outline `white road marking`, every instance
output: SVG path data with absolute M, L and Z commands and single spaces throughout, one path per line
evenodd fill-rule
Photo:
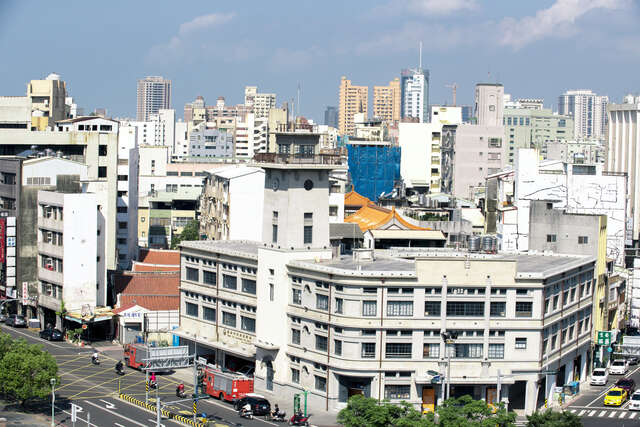
M 597 416 L 602 417 L 608 412 L 604 410 L 602 411 L 601 411 L 599 415 Z
M 621 412 L 619 417 L 617 418 L 624 418 L 626 416 L 627 412 Z
M 116 407 L 115 405 L 111 403 L 104 400 L 100 399 L 101 402 L 105 403 L 107 409 L 115 409 Z
M 582 416 L 586 411 L 587 410 L 581 410 L 578 414 L 578 416 Z
M 145 424 L 139 423 L 118 413 L 102 407 L 102 406 L 96 404 L 85 400 L 84 402 L 109 413 L 116 416 L 126 420 L 131 423 L 138 426 L 143 427 L 147 427 Z
M 594 399 L 589 403 L 585 406 L 590 406 L 604 396 L 609 390 L 615 386 L 615 382 L 614 382 Z M 640 370 L 640 365 L 637 366 L 639 367 L 637 367 L 627 375 L 626 376 L 628 377 L 633 375 Z
M 637 413 L 633 412 L 635 413 L 630 414 L 629 419 L 632 419 L 636 417 Z
M 574 413 L 578 410 L 574 409 L 573 409 L 569 412 Z
M 157 420 L 155 419 L 149 419 L 147 420 L 152 422 L 154 426 L 157 426 Z M 165 427 L 165 425 L 164 424 L 160 424 L 160 427 Z
M 121 427 L 126 427 L 118 423 L 114 423 L 114 426 Z
M 616 417 L 617 413 L 618 412 L 613 411 L 609 414 L 609 418 L 613 418 Z
M 591 417 L 597 412 L 594 410 L 592 411 L 587 415 L 590 417 Z

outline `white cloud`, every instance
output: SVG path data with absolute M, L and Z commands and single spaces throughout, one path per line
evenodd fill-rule
M 214 13 L 211 14 L 199 16 L 188 22 L 181 24 L 179 28 L 179 34 L 183 36 L 189 33 L 223 24 L 228 22 L 233 18 L 235 14 L 233 13 L 223 14 L 225 13 Z
M 411 11 L 424 15 L 444 15 L 463 10 L 471 10 L 476 8 L 477 6 L 476 0 L 410 0 L 407 5 L 407 8 Z
M 558 0 L 549 8 L 540 10 L 533 16 L 528 16 L 520 19 L 506 18 L 500 23 L 500 44 L 519 49 L 530 43 L 549 37 L 567 36 L 573 34 L 577 31 L 574 25 L 579 18 L 596 9 L 609 10 L 620 9 L 629 6 L 630 0 Z
M 177 35 L 171 37 L 167 43 L 156 45 L 151 48 L 147 55 L 147 60 L 151 62 L 167 62 L 184 54 L 189 46 L 191 48 L 201 45 L 202 40 L 195 38 L 193 33 L 217 27 L 222 25 L 232 20 L 236 14 L 233 13 L 214 13 L 196 17 L 190 21 L 180 24 Z M 208 44 L 207 42 L 204 47 Z

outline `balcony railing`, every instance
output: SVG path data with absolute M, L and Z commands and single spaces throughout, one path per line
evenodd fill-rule
M 294 154 L 266 153 L 258 153 L 254 155 L 253 160 L 258 163 L 294 164 L 332 165 L 342 165 L 342 159 L 340 155 L 324 154 L 304 154 L 306 153 Z

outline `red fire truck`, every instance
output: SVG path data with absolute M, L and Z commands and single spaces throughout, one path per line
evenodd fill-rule
M 249 393 L 253 393 L 254 389 L 254 380 L 243 375 L 223 372 L 218 369 L 208 366 L 204 369 L 203 388 L 205 393 L 213 397 L 231 402 L 234 402 Z

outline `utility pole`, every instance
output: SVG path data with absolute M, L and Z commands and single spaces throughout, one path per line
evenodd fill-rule
M 501 401 L 501 372 L 498 368 L 497 373 L 497 403 L 499 404 Z
M 157 397 L 156 403 L 157 415 L 156 422 L 156 426 L 159 427 L 161 426 L 161 406 L 160 397 Z

